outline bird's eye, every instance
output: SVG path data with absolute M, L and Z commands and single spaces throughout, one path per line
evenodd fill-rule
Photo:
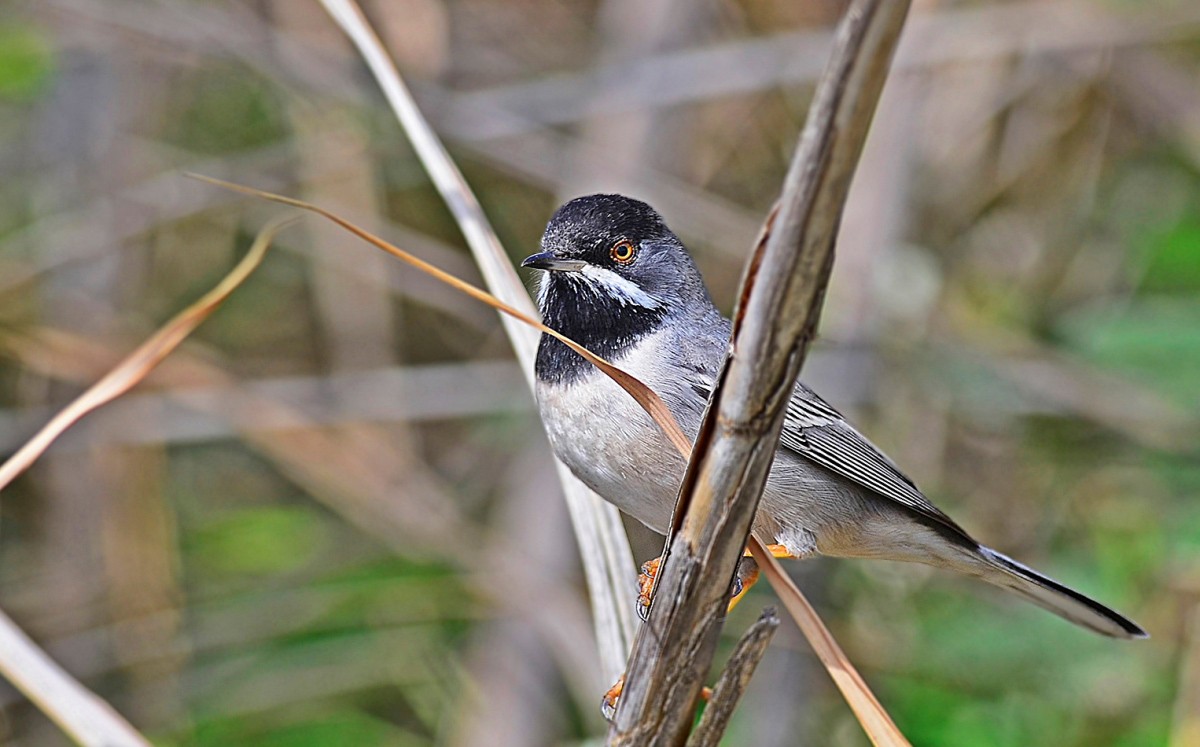
M 610 255 L 613 260 L 620 264 L 628 264 L 633 260 L 636 254 L 636 250 L 632 243 L 626 240 L 622 240 L 613 245 L 610 251 Z

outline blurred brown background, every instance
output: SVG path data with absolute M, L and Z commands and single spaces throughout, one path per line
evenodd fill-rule
M 1150 642 L 1111 643 L 949 573 L 885 563 L 814 561 L 791 568 L 908 737 L 920 747 L 1200 745 L 1200 456 L 1200 6 L 1186 0 L 918 2 L 853 186 L 819 344 L 804 375 L 978 538 L 1128 613 L 1151 631 Z M 79 424 L 0 500 L 0 604 L 63 664 L 161 745 L 590 745 L 603 731 L 596 704 L 603 689 L 573 541 L 541 429 L 494 312 L 439 286 L 330 226 L 310 219 L 283 235 L 259 272 L 137 391 Z M 364 68 L 315 0 L 36 0 L 0 3 L 0 444 L 7 454 L 120 356 L 228 271 L 274 208 L 183 179 L 186 169 L 296 195 L 340 212 L 460 277 L 479 282 L 458 232 Z M 832 0 L 376 0 L 364 5 L 516 260 L 532 251 L 553 207 L 582 192 L 619 191 L 654 203 L 694 252 L 720 306 L 728 310 L 746 251 L 779 186 L 843 4 Z M 791 622 L 781 628 L 726 740 L 729 745 L 863 745 L 865 738 Z M 0 686 L 0 739 L 12 745 L 64 745 L 57 729 L 11 689 Z M 726 635 L 736 635 L 773 596 L 763 584 L 731 616 Z M 657 538 L 631 527 L 637 559 L 658 554 Z

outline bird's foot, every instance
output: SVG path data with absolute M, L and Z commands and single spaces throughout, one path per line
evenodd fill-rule
M 727 613 L 732 610 L 759 578 L 759 568 L 753 557 L 746 555 L 740 559 L 731 587 L 729 600 L 727 608 Z
M 625 678 L 623 673 L 615 684 L 606 692 L 602 699 L 601 706 L 601 712 L 604 718 L 610 722 L 615 718 L 617 703 L 623 689 Z M 700 697 L 706 704 L 709 700 L 713 690 L 707 686 L 701 689 Z
M 652 591 L 655 579 L 662 560 L 661 556 L 648 561 L 642 565 L 638 580 L 638 589 L 637 612 L 640 619 L 644 622 L 648 619 Z
M 617 702 L 622 692 L 626 675 L 622 674 L 615 684 L 604 694 L 601 703 L 601 712 L 604 718 L 608 721 L 613 721 L 616 713 Z
M 730 598 L 727 608 L 727 613 L 732 610 L 750 588 L 758 580 L 760 571 L 756 562 L 747 549 L 740 560 L 731 589 Z M 782 545 L 772 544 L 765 547 L 775 558 L 791 558 L 795 557 Z
M 747 551 L 739 563 L 730 591 L 730 599 L 726 612 L 731 611 L 760 576 L 757 564 Z M 654 582 L 662 560 L 661 556 L 643 564 L 638 579 L 638 593 L 637 612 L 640 619 L 645 622 L 648 618 Z M 765 547 L 776 558 L 794 558 L 783 545 L 772 544 Z

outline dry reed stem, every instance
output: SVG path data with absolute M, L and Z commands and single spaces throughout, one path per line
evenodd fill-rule
M 849 188 L 908 10 L 909 0 L 853 0 L 838 27 L 833 52 L 816 91 L 779 200 L 746 267 L 734 316 L 729 351 L 718 373 L 681 488 L 649 618 L 636 640 L 615 720 L 608 737 L 608 745 L 681 745 L 686 738 L 724 617 L 728 587 L 746 544 L 777 446 L 785 415 L 809 346 L 814 337 L 833 262 L 833 248 Z M 859 677 L 840 681 L 854 692 L 848 702 L 875 745 L 908 745 Z M 798 590 L 773 584 L 793 612 L 815 618 L 809 605 L 797 602 Z M 812 646 L 828 650 L 833 638 L 811 637 Z M 801 629 L 813 634 L 823 627 L 808 619 Z
M 489 289 L 508 306 L 527 317 L 537 316 L 535 309 L 495 233 L 468 184 L 416 104 L 395 65 L 354 0 L 320 0 L 328 13 L 350 38 L 370 68 L 426 170 L 459 225 Z M 561 462 L 555 460 L 575 531 L 591 599 L 604 676 L 615 679 L 621 670 L 637 628 L 632 605 L 636 569 L 618 511 L 581 483 Z M 539 336 L 529 328 L 502 315 L 501 320 L 531 389 L 534 382 L 533 365 Z
M 0 670 L 8 680 L 53 721 L 76 743 L 85 747 L 150 747 L 150 743 L 107 703 L 83 686 L 60 667 L 5 614 L 0 611 Z

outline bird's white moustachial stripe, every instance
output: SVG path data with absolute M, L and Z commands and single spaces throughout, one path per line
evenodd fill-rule
M 577 275 L 583 280 L 599 290 L 627 305 L 636 305 L 651 309 L 661 308 L 664 304 L 661 300 L 645 291 L 635 283 L 611 270 L 588 263 Z

